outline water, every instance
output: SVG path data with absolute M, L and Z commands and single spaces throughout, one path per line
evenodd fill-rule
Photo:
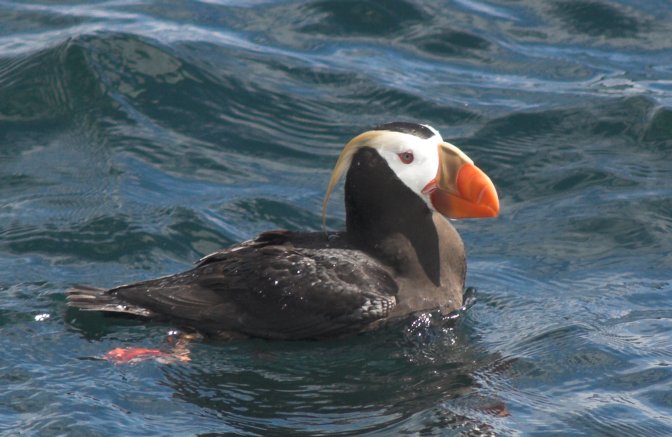
M 365 1 L 46 1 L 0 1 L 0 344 L 0 432 L 4 435 L 66 436 L 167 435 L 183 436 L 321 434 L 554 435 L 670 435 L 672 429 L 672 8 L 667 1 L 502 1 L 456 0 L 451 2 Z M 116 347 L 161 347 L 173 326 L 111 319 L 66 309 L 64 291 L 73 283 L 109 286 L 179 271 L 201 256 L 270 228 L 319 230 L 321 202 L 330 170 L 344 142 L 367 127 L 396 119 L 428 122 L 465 150 L 492 178 L 501 194 L 502 214 L 499 219 L 456 223 L 470 254 L 468 285 L 477 288 L 472 305 L 453 325 L 428 316 L 364 336 L 323 342 L 196 342 L 190 363 L 167 365 L 151 361 L 118 367 L 95 358 Z M 342 187 L 331 200 L 328 226 L 343 226 Z

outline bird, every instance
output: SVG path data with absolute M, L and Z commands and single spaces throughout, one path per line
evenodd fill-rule
M 499 198 L 492 180 L 459 148 L 443 139 L 437 130 L 426 124 L 397 121 L 376 126 L 356 136 L 345 145 L 338 158 L 328 183 L 322 207 L 323 231 L 302 232 L 283 230 L 264 231 L 254 238 L 210 254 L 198 260 L 192 268 L 184 272 L 107 289 L 79 285 L 67 290 L 68 305 L 86 311 L 97 311 L 170 322 L 208 336 L 227 338 L 262 338 L 276 340 L 323 339 L 351 335 L 376 329 L 390 321 L 431 310 L 452 311 L 462 307 L 467 264 L 463 242 L 450 220 L 456 219 L 497 217 L 499 213 Z M 326 231 L 326 214 L 330 195 L 344 175 L 345 230 Z

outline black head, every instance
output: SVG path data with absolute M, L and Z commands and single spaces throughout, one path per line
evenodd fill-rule
M 373 128 L 370 130 L 383 130 L 403 133 L 413 135 L 422 139 L 427 139 L 437 135 L 437 132 L 425 125 L 408 122 L 392 122 L 380 125 Z

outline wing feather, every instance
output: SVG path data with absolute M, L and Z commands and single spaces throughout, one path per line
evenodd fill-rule
M 182 320 L 196 328 L 208 331 L 233 331 L 253 336 L 284 339 L 315 338 L 333 336 L 360 331 L 372 322 L 386 317 L 396 304 L 397 285 L 386 269 L 362 252 L 345 248 L 299 248 L 286 244 L 261 244 L 251 240 L 231 250 L 219 252 L 202 259 L 194 269 L 180 274 L 116 288 L 109 291 L 122 300 L 172 318 Z M 268 234 L 263 242 L 279 243 L 278 238 L 269 238 Z

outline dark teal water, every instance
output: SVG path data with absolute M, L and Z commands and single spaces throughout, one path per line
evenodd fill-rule
M 42 2 L 0 1 L 0 349 L 0 434 L 39 436 L 165 436 L 370 434 L 379 435 L 672 435 L 672 7 L 668 1 L 502 1 L 460 0 L 440 2 L 375 1 L 66 1 L 46 0 Z M 469 253 L 468 285 L 477 289 L 472 305 L 454 326 L 427 316 L 376 333 L 328 342 L 195 342 L 190 363 L 169 365 L 151 361 L 119 367 L 95 358 L 116 347 L 161 347 L 173 326 L 110 319 L 66 309 L 64 291 L 73 283 L 110 286 L 179 271 L 201 256 L 270 228 L 320 229 L 320 206 L 331 167 L 343 144 L 366 127 L 394 120 L 427 122 L 468 153 L 492 177 L 501 195 L 501 218 L 457 223 Z M 343 226 L 342 188 L 331 201 L 329 227 Z

